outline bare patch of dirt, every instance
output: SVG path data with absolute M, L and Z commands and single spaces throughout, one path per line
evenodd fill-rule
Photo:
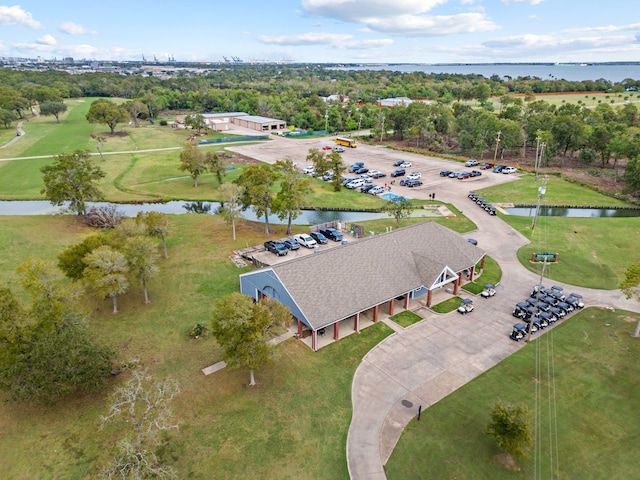
M 236 153 L 230 154 L 226 153 L 224 157 L 229 164 L 256 164 L 261 162 L 253 158 L 240 154 Z
M 516 463 L 514 459 L 511 455 L 505 453 L 501 453 L 494 456 L 494 460 L 497 464 L 506 469 L 510 471 L 520 471 L 521 469 Z

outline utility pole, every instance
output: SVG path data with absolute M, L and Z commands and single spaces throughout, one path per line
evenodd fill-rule
M 499 130 L 497 133 L 496 141 L 496 145 L 493 160 L 494 166 L 496 162 L 499 145 L 502 132 Z
M 380 132 L 380 143 L 382 142 L 384 131 L 385 115 L 386 114 L 382 113 L 381 131 Z
M 328 120 L 329 116 L 328 113 L 328 109 L 326 109 L 324 117 L 325 117 L 325 131 L 329 132 L 328 131 Z
M 548 179 L 547 175 L 543 179 L 543 183 L 538 189 L 538 198 L 535 212 L 532 225 L 532 235 L 535 228 L 537 218 L 540 212 L 540 208 L 544 194 L 546 193 L 546 186 Z M 527 335 L 526 342 L 530 342 L 533 326 L 533 322 L 539 312 L 539 305 L 540 288 L 537 289 L 536 296 L 536 301 L 535 310 L 533 315 L 530 320 L 527 330 Z M 540 287 L 542 284 L 547 263 L 547 259 L 546 254 L 544 260 L 542 267 L 538 284 Z
M 541 137 L 537 135 L 536 140 L 536 152 L 534 166 L 535 175 L 534 178 L 534 182 L 537 182 L 538 178 L 538 170 L 539 154 L 539 150 Z

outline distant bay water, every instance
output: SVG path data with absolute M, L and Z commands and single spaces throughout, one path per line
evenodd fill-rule
M 536 77 L 543 80 L 562 79 L 569 81 L 597 80 L 604 79 L 616 83 L 627 79 L 640 80 L 640 62 L 638 63 L 587 63 L 583 64 L 541 63 L 528 64 L 524 63 L 502 64 L 381 64 L 351 65 L 339 67 L 340 70 L 389 70 L 403 72 L 413 72 L 463 74 L 478 74 L 487 78 L 497 74 L 500 78 L 509 77 L 515 78 L 522 77 Z

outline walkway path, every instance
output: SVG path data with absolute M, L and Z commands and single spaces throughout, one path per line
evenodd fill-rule
M 0 150 L 1 149 L 8 147 L 21 139 L 26 133 L 22 128 L 23 122 L 21 121 L 17 124 L 16 129 L 16 136 L 11 139 L 10 141 L 5 144 L 0 146 Z

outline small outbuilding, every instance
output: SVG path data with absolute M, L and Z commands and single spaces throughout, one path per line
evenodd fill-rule
M 456 295 L 464 277 L 472 277 L 477 264 L 483 267 L 485 252 L 467 241 L 459 234 L 435 222 L 429 221 L 367 238 L 240 275 L 240 292 L 256 299 L 270 297 L 289 307 L 297 323 L 298 338 L 311 337 L 311 349 L 318 350 L 318 337 L 330 332 L 334 340 L 341 338 L 340 328 L 358 332 L 362 327 L 361 319 L 368 318 L 368 324 L 377 322 L 381 311 L 393 316 L 396 302 L 402 302 L 402 308 L 407 308 L 411 299 L 423 298 L 422 304 L 430 307 L 434 291 L 445 288 Z

